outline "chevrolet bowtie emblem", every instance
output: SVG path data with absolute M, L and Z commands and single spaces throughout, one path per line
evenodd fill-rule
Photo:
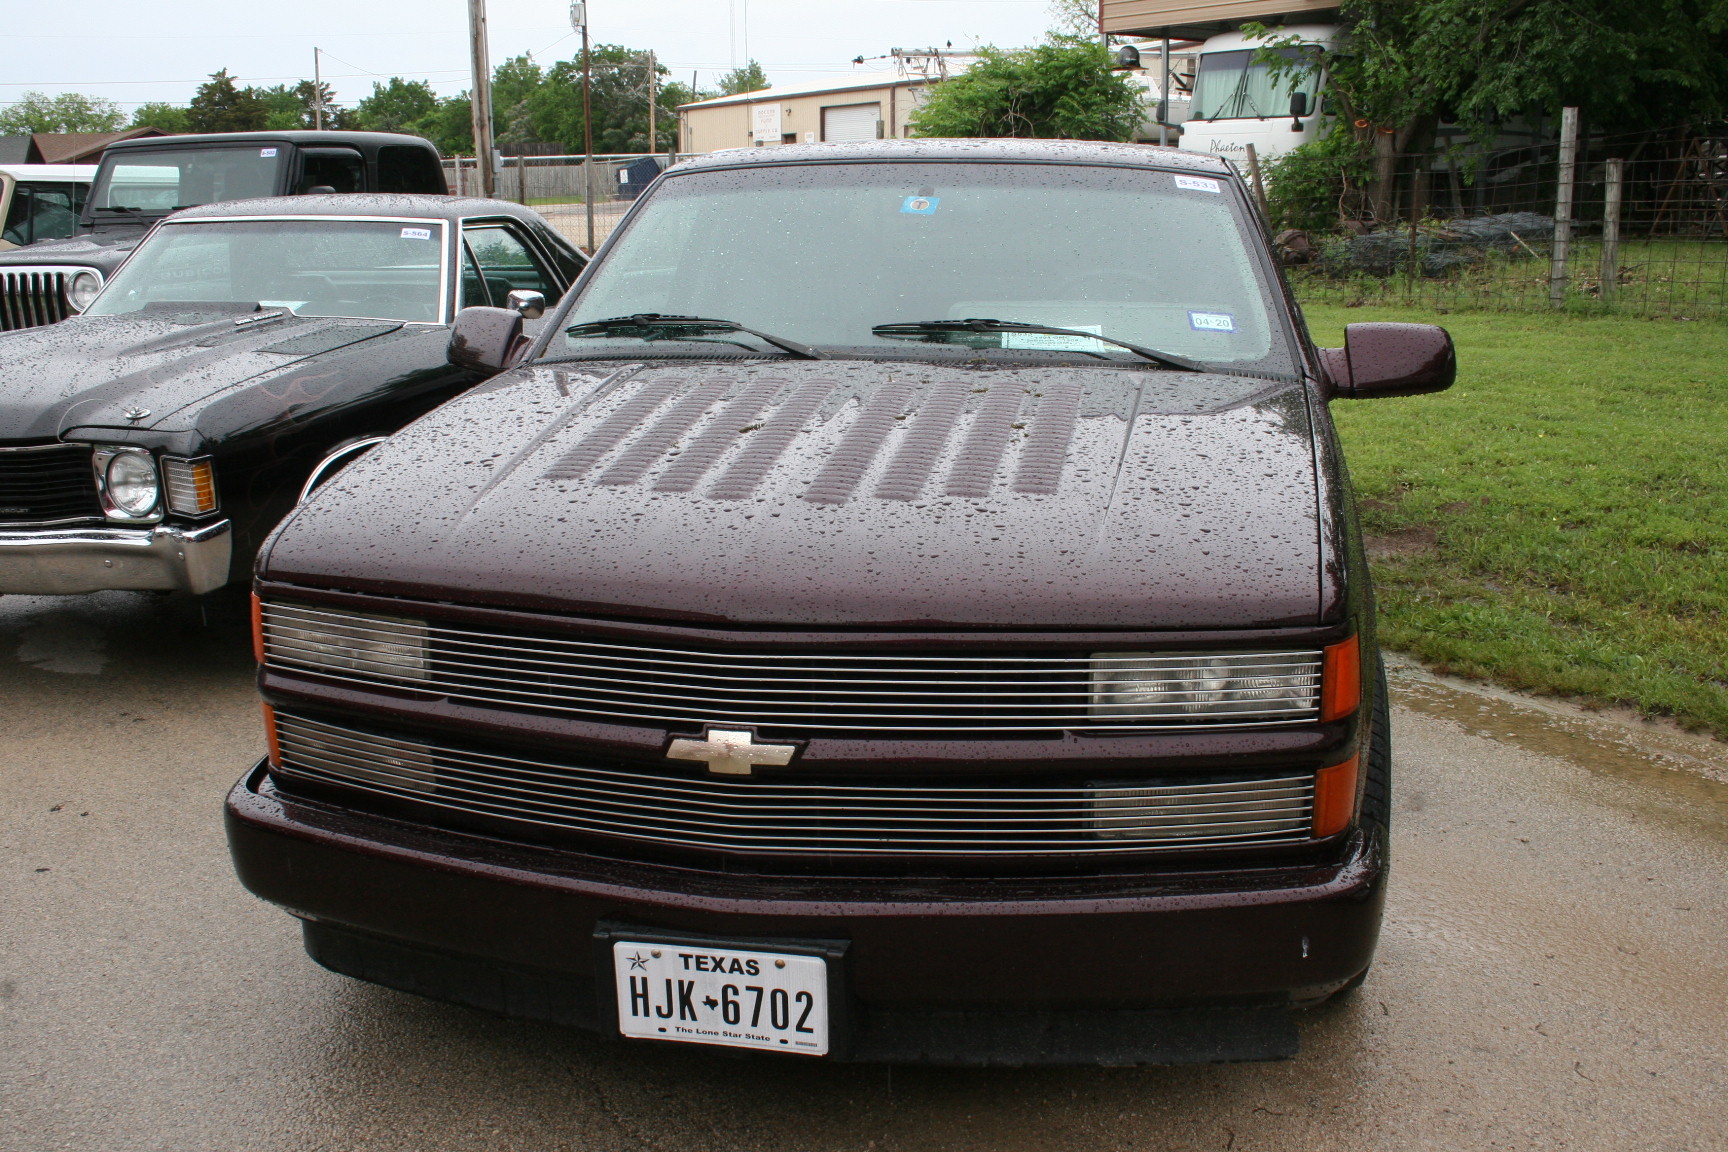
M 672 741 L 667 754 L 668 758 L 704 761 L 714 774 L 751 775 L 755 765 L 787 765 L 796 751 L 796 744 L 754 744 L 752 731 L 712 729 L 707 730 L 705 740 L 678 738 Z

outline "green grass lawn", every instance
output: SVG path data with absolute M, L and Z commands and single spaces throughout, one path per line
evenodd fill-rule
M 1338 345 L 1345 323 L 1385 319 L 1444 323 L 1459 345 L 1460 379 L 1451 391 L 1431 396 L 1334 403 L 1368 532 L 1373 540 L 1383 642 L 1455 674 L 1491 679 L 1507 686 L 1631 706 L 1728 737 L 1728 324 L 1531 314 L 1454 313 L 1310 304 L 1305 308 L 1317 342 Z

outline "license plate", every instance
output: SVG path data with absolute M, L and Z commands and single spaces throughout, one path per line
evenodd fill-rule
M 818 956 L 778 953 L 693 944 L 647 943 L 620 939 L 612 943 L 620 1031 L 625 1036 L 824 1056 L 829 1050 L 828 976 L 826 959 Z

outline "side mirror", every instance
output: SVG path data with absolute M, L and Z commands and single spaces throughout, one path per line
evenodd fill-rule
M 523 315 L 515 310 L 476 306 L 462 309 L 457 315 L 447 352 L 449 362 L 463 368 L 484 371 L 499 371 L 509 366 L 519 354 L 522 341 Z
M 1290 95 L 1290 114 L 1292 118 L 1299 119 L 1309 114 L 1308 94 L 1297 90 Z
M 528 320 L 541 318 L 545 313 L 546 299 L 542 292 L 530 290 L 512 290 L 507 297 L 507 308 L 515 311 Z
M 1401 396 L 1443 391 L 1451 386 L 1456 376 L 1456 359 L 1453 341 L 1444 328 L 1423 324 L 1378 322 L 1347 325 L 1344 347 L 1318 350 L 1335 398 L 1366 398 Z
M 1132 45 L 1123 45 L 1116 54 L 1115 70 L 1137 70 L 1141 68 L 1141 57 L 1137 48 Z

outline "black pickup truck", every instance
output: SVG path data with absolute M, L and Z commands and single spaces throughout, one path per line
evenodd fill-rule
M 330 131 L 279 131 L 141 138 L 113 143 L 105 150 L 80 216 L 77 235 L 0 252 L 0 332 L 58 322 L 83 310 L 153 225 L 178 210 L 211 203 L 287 195 L 371 192 L 442 195 L 448 192 L 437 148 L 422 138 L 396 134 Z

